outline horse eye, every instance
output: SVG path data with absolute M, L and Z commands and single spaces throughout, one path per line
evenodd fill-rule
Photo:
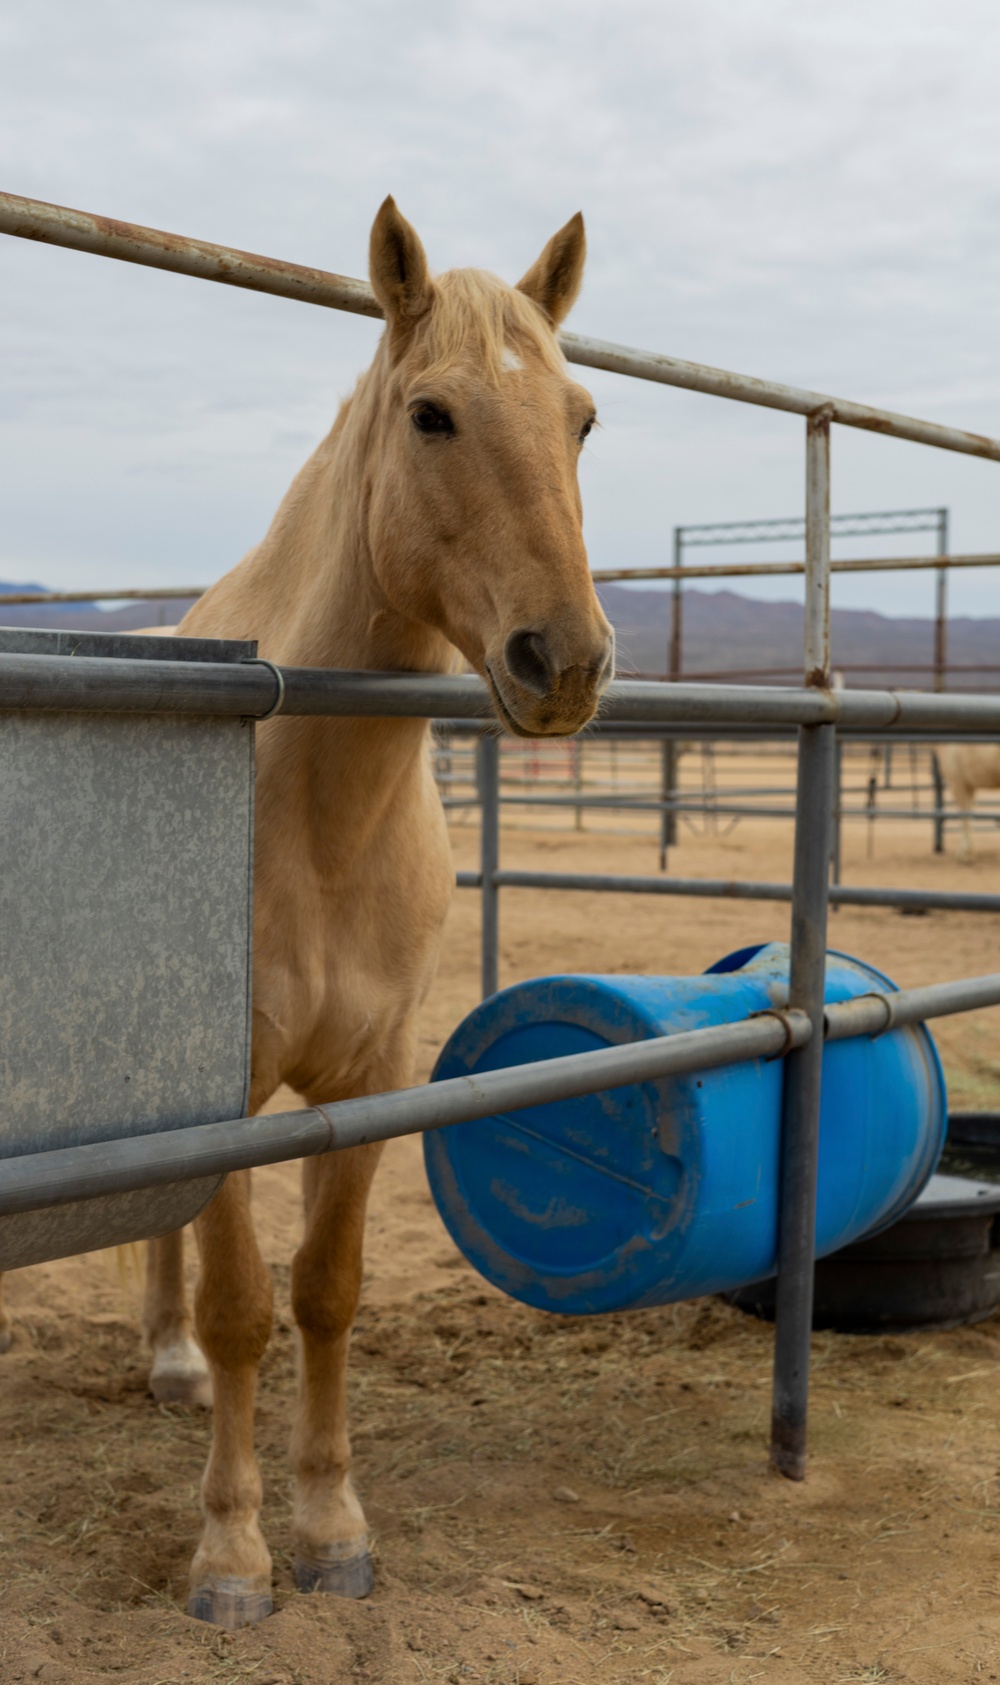
M 411 417 L 413 424 L 419 432 L 426 435 L 447 436 L 454 436 L 455 428 L 451 415 L 445 410 L 433 404 L 423 403 L 414 410 Z
M 584 423 L 579 432 L 579 439 L 582 444 L 591 432 L 595 423 L 596 417 L 590 416 Z

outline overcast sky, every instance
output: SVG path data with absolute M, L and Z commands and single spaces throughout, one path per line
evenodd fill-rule
M 996 0 L 838 0 L 546 0 L 354 0 L 35 0 L 0 13 L 0 142 L 7 190 L 353 274 L 363 274 L 370 219 L 389 190 L 422 234 L 434 269 L 476 263 L 514 280 L 572 211 L 585 211 L 590 253 L 586 288 L 569 325 L 577 330 L 1000 435 L 1000 41 Z M 67 586 L 209 583 L 260 536 L 291 477 L 324 432 L 375 346 L 377 323 L 0 236 L 0 578 Z M 604 422 L 587 447 L 582 471 L 588 540 L 595 567 L 668 562 L 673 524 L 799 514 L 803 483 L 801 419 L 582 370 Z M 835 429 L 832 506 L 840 511 L 948 504 L 954 550 L 1000 550 L 1000 466 Z M 930 577 L 837 580 L 835 603 L 929 613 Z M 956 576 L 951 597 L 957 612 L 1000 614 L 1000 572 Z M 881 549 L 930 550 L 931 538 L 883 541 Z M 794 595 L 788 580 L 758 594 Z

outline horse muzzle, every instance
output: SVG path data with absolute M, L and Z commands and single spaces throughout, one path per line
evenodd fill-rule
M 498 716 L 505 728 L 513 734 L 528 737 L 574 735 L 594 717 L 601 695 L 614 673 L 614 636 L 610 629 L 589 640 L 586 649 L 565 652 L 573 658 L 561 660 L 552 640 L 542 631 L 524 628 L 511 632 L 505 640 L 501 657 L 485 664 Z

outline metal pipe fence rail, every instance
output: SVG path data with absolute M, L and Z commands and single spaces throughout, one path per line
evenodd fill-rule
M 693 718 L 679 723 L 668 720 L 607 719 L 596 717 L 581 735 L 587 740 L 609 738 L 623 741 L 648 738 L 735 744 L 779 743 L 791 746 L 797 755 L 797 737 L 794 723 L 769 722 L 762 725 L 739 719 L 721 723 Z M 838 724 L 838 740 L 844 743 L 912 744 L 933 747 L 943 741 L 996 743 L 996 728 L 979 728 L 963 724 L 957 728 L 943 725 L 922 727 L 904 726 L 888 729 L 849 725 L 840 720 Z M 485 716 L 440 720 L 440 730 L 446 734 L 474 739 L 497 729 L 496 724 Z M 747 686 L 746 691 L 752 695 L 765 687 Z M 976 693 L 980 699 L 992 700 L 991 693 Z M 661 691 L 667 688 L 660 680 L 653 681 Z M 628 679 L 619 681 L 630 685 L 639 681 Z M 780 687 L 787 695 L 789 687 Z
M 593 570 L 593 578 L 599 583 L 627 582 L 638 583 L 657 580 L 688 582 L 695 579 L 787 576 L 803 576 L 806 563 L 794 561 L 723 564 L 678 564 L 637 568 L 602 568 Z M 1000 553 L 988 552 L 938 556 L 851 558 L 837 559 L 830 562 L 830 573 L 864 573 L 899 571 L 945 571 L 1000 567 Z
M 770 666 L 703 670 L 700 666 L 697 670 L 687 673 L 687 679 L 710 683 L 740 683 L 750 681 L 782 683 L 798 677 L 798 667 Z M 837 663 L 837 673 L 876 675 L 901 674 L 910 682 L 914 675 L 933 676 L 937 670 L 934 664 L 915 660 L 907 662 L 890 662 L 882 661 Z M 947 675 L 968 674 L 1000 675 L 1000 662 L 949 662 Z M 618 676 L 638 679 L 664 680 L 664 675 L 651 671 L 631 670 Z M 921 689 L 925 686 L 908 682 L 904 688 Z M 980 692 L 991 687 L 979 685 L 973 688 Z
M 81 1199 L 122 1193 L 350 1148 L 669 1076 L 787 1055 L 813 1041 L 813 1022 L 803 1011 L 780 1004 L 740 1022 L 659 1037 L 290 1112 L 255 1116 L 8 1158 L 0 1166 L 0 1217 L 57 1206 Z M 816 1020 L 822 1028 L 818 1041 L 877 1035 L 897 1026 L 1000 1003 L 1000 973 L 887 995 L 875 994 L 824 1008 Z
M 131 588 L 115 588 L 92 590 L 33 590 L 0 592 L 0 606 L 48 605 L 116 601 L 152 601 L 169 600 L 188 601 L 204 595 L 208 586 L 193 587 Z
M 564 794 L 552 792 L 529 794 L 501 793 L 500 803 L 502 807 L 561 808 L 589 810 L 689 814 L 712 814 L 789 820 L 795 817 L 794 807 L 778 807 L 706 797 L 657 798 L 625 793 L 608 795 Z M 877 817 L 905 821 L 984 819 L 1000 822 L 1000 810 L 984 808 L 962 809 L 929 807 L 924 809 L 879 807 Z M 840 810 L 841 817 L 862 819 L 874 816 L 868 808 L 843 806 Z M 453 796 L 443 798 L 443 807 L 468 807 L 472 798 Z
M 495 869 L 490 878 L 494 891 L 504 888 L 548 890 L 590 893 L 601 892 L 689 898 L 791 902 L 794 887 L 789 883 L 734 879 L 710 879 L 628 874 L 556 873 Z M 917 912 L 938 911 L 1000 913 L 1000 894 L 829 884 L 827 897 L 831 905 L 898 909 Z M 484 872 L 460 871 L 455 875 L 458 888 L 482 889 L 485 878 Z M 484 960 L 484 981 L 493 985 L 483 990 L 484 996 L 496 992 L 497 980 L 494 965 Z
M 799 764 L 795 862 L 791 892 L 791 969 L 787 1010 L 818 1026 L 823 1017 L 828 879 L 835 786 L 837 728 L 1000 732 L 1000 698 L 865 691 L 835 692 L 830 689 L 830 429 L 834 423 L 1000 463 L 1000 440 L 844 399 L 564 332 L 561 347 L 571 363 L 795 414 L 805 420 L 805 589 L 803 689 L 615 682 L 608 692 L 603 716 L 616 722 L 797 727 Z M 318 673 L 248 662 L 244 669 L 170 663 L 6 656 L 0 664 L 0 710 L 35 708 L 82 712 L 181 712 L 261 718 L 276 712 L 481 719 L 489 711 L 485 688 L 476 680 L 436 676 Z M 777 1469 L 801 1479 L 805 1465 L 822 1037 L 812 1033 L 785 1056 L 771 1456 Z M 13 195 L 0 195 L 0 232 L 376 318 L 380 309 L 365 282 Z M 499 1098 L 479 1099 L 467 1088 L 459 1109 L 445 1117 L 441 1086 L 419 1093 L 420 1122 L 407 1121 L 408 1093 L 355 1103 L 355 1140 L 380 1127 L 396 1134 L 497 1110 Z M 294 1155 L 347 1143 L 344 1109 L 323 1108 L 287 1123 L 300 1132 Z M 245 1163 L 266 1161 L 273 1117 L 208 1128 L 257 1135 Z M 184 1150 L 177 1136 L 146 1137 L 124 1151 L 163 1154 Z M 75 1158 L 80 1176 L 90 1164 L 95 1189 L 110 1171 L 98 1158 Z M 7 1161 L 2 1178 L 32 1178 L 26 1162 Z M 495 897 L 494 862 L 488 862 L 483 891 Z M 537 1104 L 541 1079 L 537 1065 L 526 1076 Z M 378 1123 L 394 1109 L 396 1128 Z M 38 1200 L 41 1183 L 23 1197 Z M 179 1171 L 163 1168 L 164 1181 Z
M 485 683 L 475 676 L 281 667 L 257 658 L 239 664 L 0 654 L 0 711 L 47 711 L 91 713 L 182 714 L 260 719 L 275 715 L 376 717 L 492 721 L 491 699 Z M 638 726 L 642 735 L 661 725 L 690 726 L 725 735 L 718 727 L 797 727 L 829 724 L 866 734 L 869 728 L 894 737 L 907 731 L 964 738 L 967 731 L 1000 736 L 1000 696 L 872 690 L 835 691 L 824 686 L 788 687 L 613 680 L 602 697 L 600 726 Z

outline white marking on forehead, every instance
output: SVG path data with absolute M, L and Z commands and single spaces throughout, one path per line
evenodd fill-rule
M 518 354 L 509 346 L 505 346 L 502 355 L 502 367 L 505 372 L 519 372 L 524 370 L 524 364 Z

